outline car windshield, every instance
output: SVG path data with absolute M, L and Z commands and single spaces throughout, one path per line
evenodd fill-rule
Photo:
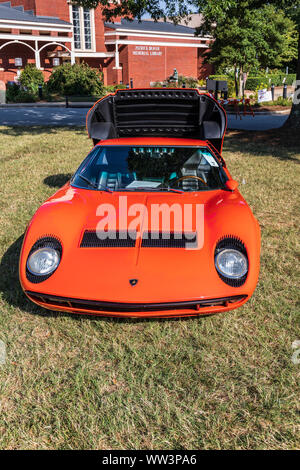
M 80 166 L 72 180 L 72 185 L 81 188 L 95 190 L 118 191 L 200 191 L 222 189 L 226 179 L 225 174 L 218 161 L 206 147 L 152 146 L 96 146 Z

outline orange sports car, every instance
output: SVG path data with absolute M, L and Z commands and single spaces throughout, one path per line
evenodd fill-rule
M 87 115 L 87 130 L 95 145 L 69 182 L 52 196 L 37 210 L 26 231 L 20 258 L 20 279 L 23 290 L 30 300 L 47 309 L 77 313 L 124 317 L 159 317 L 190 316 L 228 311 L 244 304 L 253 294 L 258 281 L 260 258 L 260 228 L 248 205 L 237 189 L 238 183 L 232 179 L 222 156 L 222 148 L 226 125 L 226 113 L 213 97 L 193 89 L 127 89 L 108 95 L 96 103 Z

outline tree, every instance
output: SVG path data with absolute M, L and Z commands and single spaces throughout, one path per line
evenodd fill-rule
M 243 11 L 250 10 L 254 10 L 262 7 L 267 4 L 274 7 L 277 15 L 279 10 L 283 10 L 286 16 L 292 19 L 297 26 L 298 34 L 298 54 L 297 69 L 296 84 L 293 105 L 289 117 L 284 126 L 285 128 L 300 131 L 300 0 L 224 0 L 195 0 L 198 10 L 204 14 L 206 20 L 204 26 L 210 31 L 211 31 L 215 23 L 222 22 L 230 17 L 230 12 L 235 8 Z
M 230 9 L 235 8 L 244 11 L 253 10 L 264 7 L 266 4 L 273 5 L 276 9 L 276 11 L 281 10 L 297 24 L 299 36 L 298 45 L 297 79 L 295 93 L 295 97 L 291 112 L 285 126 L 290 128 L 297 129 L 300 133 L 300 0 L 194 0 L 164 0 L 164 2 L 157 0 L 114 0 L 110 2 L 107 0 L 76 0 L 77 4 L 87 7 L 94 8 L 99 5 L 103 5 L 103 13 L 106 18 L 110 20 L 117 16 L 140 19 L 145 14 L 149 14 L 154 20 L 162 17 L 170 19 L 175 22 L 188 15 L 191 11 L 195 12 L 195 9 L 204 15 L 205 19 L 204 27 L 212 31 L 215 24 L 222 22 L 230 17 Z
M 232 11 L 230 15 L 215 25 L 213 32 L 215 39 L 212 46 L 210 55 L 211 57 L 210 61 L 219 67 L 234 68 L 234 72 L 237 95 L 239 95 L 245 84 L 250 70 L 268 66 L 279 67 L 296 57 L 297 48 L 296 28 L 293 21 L 285 17 L 282 11 L 275 14 L 274 6 L 266 5 L 259 9 L 242 11 L 239 9 Z

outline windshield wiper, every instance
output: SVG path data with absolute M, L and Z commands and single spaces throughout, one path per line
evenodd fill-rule
M 113 191 L 103 185 L 98 185 L 94 183 L 87 178 L 80 174 L 78 174 L 79 177 L 86 182 L 91 186 L 95 188 L 95 189 L 99 189 L 99 186 L 105 190 L 106 191 L 110 193 L 113 193 Z
M 163 188 L 160 190 L 164 190 L 177 193 L 180 194 L 184 194 L 184 191 L 182 190 L 169 187 L 167 188 Z
M 121 190 L 123 191 L 127 191 L 136 192 L 134 191 L 141 192 L 161 192 L 159 191 L 173 192 L 179 194 L 184 194 L 184 191 L 182 190 L 171 188 L 164 188 L 140 187 L 137 187 L 133 188 L 125 188 Z

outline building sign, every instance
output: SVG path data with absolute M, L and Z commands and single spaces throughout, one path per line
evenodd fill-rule
M 135 46 L 135 48 L 133 51 L 133 55 L 140 56 L 162 56 L 162 52 L 160 47 L 158 46 L 144 46 L 140 45 L 142 46 Z

